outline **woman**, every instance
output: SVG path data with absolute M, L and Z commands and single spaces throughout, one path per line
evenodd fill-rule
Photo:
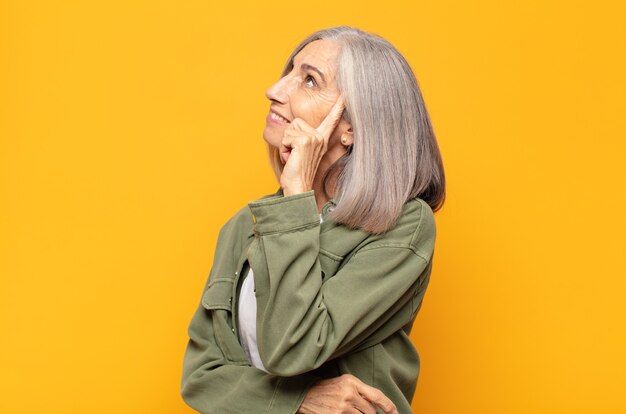
M 220 230 L 213 267 L 190 326 L 182 379 L 182 398 L 193 408 L 204 413 L 377 413 L 409 413 L 419 371 L 419 357 L 408 336 L 431 274 L 435 237 L 434 212 L 440 208 L 445 197 L 445 179 L 440 153 L 418 85 L 407 62 L 392 45 L 380 37 L 344 25 L 316 32 L 302 42 L 289 58 L 280 80 L 266 91 L 270 104 L 264 136 L 280 189 L 241 208 Z

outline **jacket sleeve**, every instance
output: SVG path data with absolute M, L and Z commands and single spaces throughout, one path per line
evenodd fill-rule
M 233 363 L 224 356 L 217 345 L 210 317 L 205 309 L 200 306 L 192 319 L 189 330 L 190 337 L 184 357 L 181 395 L 186 404 L 203 414 L 213 413 L 220 414 L 254 412 L 265 412 L 291 414 L 296 413 L 307 391 L 318 378 L 308 373 L 292 377 L 277 377 L 248 365 Z
M 412 308 L 407 302 L 412 301 L 424 280 L 420 276 L 427 273 L 432 252 L 421 252 L 411 243 L 381 240 L 363 247 L 331 278 L 322 283 L 319 255 L 320 222 L 313 190 L 304 193 L 255 201 L 248 204 L 255 218 L 255 242 L 248 253 L 254 272 L 257 300 L 257 339 L 260 356 L 267 370 L 279 376 L 292 376 L 315 369 L 328 360 L 345 354 L 353 350 L 392 318 L 398 330 L 411 320 L 415 311 L 398 317 L 398 312 Z M 425 249 L 434 245 L 434 219 L 423 212 L 414 240 L 424 240 Z
M 226 333 L 231 334 L 229 327 L 225 326 L 226 320 L 224 310 L 208 310 L 200 303 L 191 320 L 188 331 L 189 338 L 184 356 L 181 386 L 181 395 L 186 404 L 201 413 L 217 413 L 221 414 L 253 412 L 265 412 L 291 414 L 297 411 L 306 393 L 315 380 L 320 380 L 315 375 L 307 374 L 286 378 L 274 376 L 250 366 L 247 361 L 237 357 L 233 358 L 233 354 L 242 355 L 243 351 L 233 353 L 228 351 L 239 345 L 235 338 L 225 337 Z M 221 229 L 216 254 L 223 248 L 225 231 Z

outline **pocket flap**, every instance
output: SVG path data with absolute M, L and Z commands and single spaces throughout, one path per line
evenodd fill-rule
M 207 289 L 202 297 L 201 303 L 205 309 L 222 309 L 232 312 L 232 297 L 234 280 L 221 277 L 210 282 Z
M 335 275 L 340 264 L 342 259 L 343 258 L 332 253 L 320 248 L 319 260 L 321 269 L 323 274 L 322 278 L 324 282 L 331 277 Z

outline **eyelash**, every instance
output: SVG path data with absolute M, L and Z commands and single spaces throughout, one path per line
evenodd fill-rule
M 311 75 L 306 75 L 305 79 L 305 83 L 307 83 L 309 78 L 313 81 L 313 87 L 317 86 L 317 82 L 316 82 L 314 77 Z

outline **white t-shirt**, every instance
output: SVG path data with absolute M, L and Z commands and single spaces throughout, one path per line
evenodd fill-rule
M 250 266 L 249 270 L 242 284 L 239 296 L 238 305 L 238 325 L 240 342 L 245 353 L 252 366 L 267 372 L 262 363 L 258 350 L 256 336 L 256 318 L 257 306 L 255 290 L 254 274 Z M 320 223 L 324 222 L 320 213 Z

